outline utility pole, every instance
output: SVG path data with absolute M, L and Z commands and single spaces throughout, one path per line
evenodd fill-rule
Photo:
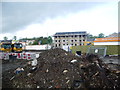
M 47 51 L 48 49 L 48 32 L 47 34 Z

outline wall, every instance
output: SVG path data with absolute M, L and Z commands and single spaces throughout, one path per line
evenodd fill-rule
M 94 45 L 94 47 L 99 47 L 97 48 L 101 47 L 102 48 L 107 47 L 107 51 L 106 54 L 108 55 L 112 55 L 116 54 L 120 55 L 120 45 Z M 72 49 L 72 53 L 75 53 L 77 51 L 81 51 L 83 53 L 87 53 L 88 52 L 88 48 L 92 46 L 73 46 Z
M 94 45 L 120 45 L 120 42 L 94 42 Z
M 47 49 L 47 45 L 29 45 L 24 48 L 27 50 L 46 50 Z M 48 49 L 52 48 L 50 47 L 52 46 L 48 45 Z

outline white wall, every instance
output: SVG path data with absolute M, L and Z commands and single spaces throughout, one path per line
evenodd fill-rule
M 46 50 L 47 49 L 47 45 L 29 45 L 24 48 L 27 50 Z M 52 48 L 50 47 L 52 46 L 48 45 L 48 49 Z
M 120 42 L 94 42 L 94 45 L 120 45 Z

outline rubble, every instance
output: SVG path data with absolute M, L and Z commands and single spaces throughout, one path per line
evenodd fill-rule
M 86 89 L 93 88 L 102 88 L 102 89 L 106 88 L 110 88 L 115 89 L 120 88 L 119 84 L 120 80 L 120 75 L 119 77 L 120 72 L 120 66 L 118 64 L 117 66 L 118 68 L 111 70 L 113 69 L 109 68 L 109 65 L 103 64 L 101 59 L 96 55 L 90 54 L 91 55 L 86 55 L 79 57 L 71 53 L 69 53 L 61 49 L 55 48 L 57 49 L 53 49 L 46 51 L 45 51 L 42 53 L 40 53 L 40 57 L 37 60 L 37 65 L 33 67 L 33 66 L 28 65 L 24 67 L 24 72 L 22 72 L 16 75 L 15 76 L 11 81 L 10 78 L 7 79 L 8 81 L 11 85 L 11 87 L 16 88 L 76 88 L 74 89 L 82 88 Z M 9 75 L 12 77 L 15 75 Z M 3 83 L 6 83 L 4 80 Z M 5 77 L 6 76 L 2 77 L 5 78 Z M 12 69 L 11 72 L 12 74 Z

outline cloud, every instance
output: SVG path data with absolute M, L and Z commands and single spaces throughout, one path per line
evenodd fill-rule
M 38 23 L 29 25 L 24 29 L 18 32 L 17 32 L 16 36 L 17 35 L 20 37 L 36 37 L 43 36 L 52 35 L 56 33 L 57 32 L 63 32 L 80 31 L 86 31 L 94 35 L 98 35 L 100 33 L 105 33 L 103 34 L 108 35 L 114 32 L 117 32 L 118 30 L 118 25 L 117 23 L 118 19 L 117 4 L 107 4 L 109 5 L 104 5 L 101 7 L 99 7 L 99 6 L 94 9 L 81 11 L 74 13 L 70 13 L 65 16 L 58 16 L 55 18 L 48 18 L 42 23 Z
M 103 33 L 106 35 L 108 35 L 114 32 L 117 32 L 118 30 L 118 16 L 117 3 L 85 3 L 87 2 L 81 3 L 57 3 L 43 3 L 39 2 L 41 3 L 27 3 L 29 4 L 23 3 L 6 3 L 2 6 L 4 6 L 3 20 L 4 27 L 3 30 L 3 34 L 0 34 L 0 37 L 7 36 L 12 38 L 9 39 L 12 39 L 15 34 L 18 38 L 31 37 L 37 37 L 51 35 L 55 34 L 57 32 L 62 32 L 81 31 L 86 31 L 94 35 L 98 35 L 99 33 Z
M 2 5 L 2 33 L 13 33 L 20 30 L 25 28 L 28 25 L 36 23 L 44 23 L 44 21 L 48 18 L 54 19 L 55 18 L 58 16 L 66 16 L 67 14 L 74 13 L 88 9 L 89 9 L 96 6 L 100 4 L 104 4 L 103 2 L 101 3 L 89 2 L 91 3 L 87 2 L 78 2 L 80 3 L 76 2 L 3 2 Z

